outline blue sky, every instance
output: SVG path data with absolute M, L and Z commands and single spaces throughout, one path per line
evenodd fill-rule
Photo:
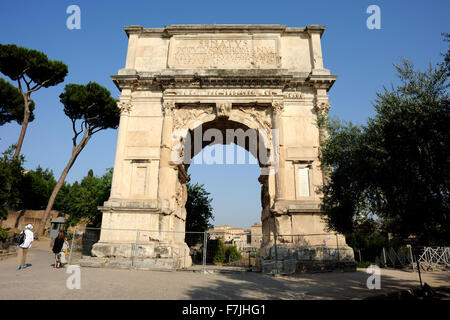
M 0 5 L 0 43 L 12 43 L 45 52 L 51 59 L 64 61 L 70 69 L 64 83 L 52 88 L 42 89 L 31 96 L 36 103 L 35 119 L 29 126 L 22 150 L 26 159 L 25 168 L 32 169 L 39 165 L 45 168 L 51 168 L 58 178 L 71 153 L 72 130 L 58 97 L 66 84 L 95 81 L 108 88 L 114 97 L 118 97 L 119 93 L 109 77 L 125 65 L 127 38 L 122 27 L 126 25 L 141 25 L 145 27 L 160 27 L 173 24 L 278 24 L 301 27 L 311 24 L 325 25 L 327 29 L 322 38 L 324 65 L 339 77 L 329 93 L 332 104 L 330 115 L 361 124 L 374 114 L 372 102 L 383 86 L 396 82 L 393 63 L 398 63 L 402 57 L 412 60 L 417 68 L 424 69 L 431 63 L 438 63 L 448 46 L 442 40 L 441 32 L 450 32 L 450 0 L 416 1 L 352 1 L 348 0 L 296 1 L 235 0 L 219 1 L 212 0 L 170 1 L 155 0 L 145 1 L 70 1 L 57 0 L 53 1 L 2 1 Z M 192 165 L 189 171 L 193 182 L 203 183 L 211 194 L 216 218 L 214 223 L 247 227 L 260 219 L 260 189 L 258 181 L 259 167 L 255 165 L 224 165 L 218 166 Z M 67 182 L 79 180 L 91 169 L 100 176 L 109 167 L 113 167 L 117 131 L 109 130 L 96 134 L 77 160 L 68 177 Z M 0 151 L 17 142 L 20 126 L 14 123 L 0 127 Z M 365 26 L 368 15 L 365 10 L 371 3 L 381 7 L 381 30 L 370 30 Z M 67 6 L 77 4 L 81 9 L 81 30 L 70 30 L 66 28 Z

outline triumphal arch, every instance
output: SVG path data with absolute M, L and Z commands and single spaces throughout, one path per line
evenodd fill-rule
M 218 143 L 235 143 L 247 149 L 258 161 L 261 168 L 261 216 L 263 232 L 262 255 L 270 264 L 274 256 L 274 234 L 278 237 L 277 260 L 286 261 L 295 266 L 295 261 L 313 260 L 320 255 L 317 248 L 324 245 L 322 237 L 296 237 L 301 234 L 322 234 L 327 231 L 320 215 L 321 187 L 325 178 L 319 162 L 319 146 L 328 134 L 317 126 L 318 117 L 326 116 L 330 107 L 327 93 L 337 78 L 323 65 L 321 40 L 325 27 L 313 25 L 302 28 L 277 25 L 174 25 L 162 28 L 124 27 L 129 40 L 125 67 L 111 78 L 122 93 L 118 103 L 121 113 L 111 193 L 109 200 L 100 208 L 103 213 L 101 239 L 92 249 L 93 255 L 110 261 L 124 259 L 133 254 L 133 244 L 139 241 L 139 261 L 145 266 L 176 268 L 190 266 L 189 250 L 184 239 L 186 212 L 186 184 L 189 180 L 188 171 L 191 158 L 207 145 Z M 348 249 L 343 236 L 337 234 L 335 240 L 332 236 L 327 248 L 339 247 Z M 353 251 L 348 255 L 338 254 L 340 260 L 353 260 Z M 328 254 L 327 259 L 334 261 L 337 254 Z M 147 231 L 140 232 L 137 240 L 135 229 Z

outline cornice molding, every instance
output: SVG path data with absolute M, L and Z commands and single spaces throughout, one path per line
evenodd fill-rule
M 217 34 L 220 33 L 249 33 L 253 34 L 258 33 L 298 34 L 302 34 L 306 33 L 310 35 L 312 32 L 319 32 L 321 37 L 326 28 L 325 26 L 315 25 L 311 25 L 304 27 L 286 27 L 285 25 L 271 24 L 219 24 L 205 25 L 199 24 L 197 25 L 171 25 L 160 28 L 147 28 L 137 25 L 124 26 L 124 30 L 128 37 L 132 34 L 137 34 L 140 36 L 151 36 L 170 37 L 174 35 L 209 33 Z
M 317 89 L 325 89 L 328 91 L 334 83 L 337 77 L 336 75 L 316 75 L 301 73 L 284 73 L 279 70 L 270 72 L 266 70 L 234 70 L 222 73 L 218 69 L 211 72 L 205 72 L 202 74 L 195 72 L 188 73 L 184 72 L 162 73 L 130 73 L 110 76 L 119 90 L 127 89 L 140 90 L 158 89 L 163 90 L 173 88 L 199 88 L 203 89 L 212 88 L 262 88 L 295 89 L 304 86 L 308 86 Z

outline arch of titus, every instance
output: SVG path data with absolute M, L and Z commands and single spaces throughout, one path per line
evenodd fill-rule
M 186 212 L 185 207 L 189 160 L 204 147 L 216 141 L 202 135 L 212 128 L 219 130 L 225 138 L 230 128 L 236 132 L 257 132 L 256 136 L 244 138 L 235 137 L 232 141 L 250 151 L 259 161 L 261 168 L 261 191 L 263 242 L 260 250 L 266 265 L 274 260 L 274 235 L 277 234 L 277 260 L 294 267 L 303 261 L 353 261 L 353 250 L 336 250 L 336 246 L 349 249 L 342 235 L 300 237 L 292 235 L 327 233 L 320 216 L 320 189 L 324 178 L 318 158 L 318 147 L 327 134 L 318 128 L 316 122 L 319 115 L 326 116 L 330 107 L 327 93 L 336 79 L 323 65 L 321 40 L 325 27 L 314 25 L 301 28 L 278 25 L 174 25 L 163 28 L 124 27 L 129 40 L 125 67 L 111 78 L 121 91 L 119 106 L 121 112 L 113 179 L 110 198 L 100 209 L 103 213 L 101 238 L 92 248 L 92 254 L 106 263 L 112 264 L 127 260 L 134 254 L 141 266 L 174 268 L 190 266 L 189 250 L 184 240 Z M 138 251 L 134 245 L 139 240 Z

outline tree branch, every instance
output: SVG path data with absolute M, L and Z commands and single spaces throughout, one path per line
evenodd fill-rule
M 82 123 L 82 126 L 84 126 L 84 130 L 87 130 L 88 128 L 88 124 L 85 119 Z
M 76 144 L 77 138 L 79 135 L 83 130 L 82 130 L 78 132 L 77 133 L 76 126 L 76 121 L 75 119 L 71 119 L 72 123 L 73 133 L 74 131 L 73 143 L 74 147 L 75 147 L 77 143 Z
M 95 128 L 95 126 L 92 130 L 91 135 L 92 135 L 104 129 L 103 127 L 99 127 L 98 130 L 94 130 Z
M 25 73 L 21 75 L 21 76 L 26 84 L 27 85 L 27 89 L 30 90 L 30 85 L 33 81 L 28 75 L 29 80 L 27 82 L 26 77 L 27 75 Z
M 96 115 L 95 117 L 87 118 L 85 118 L 87 122 L 88 122 L 97 118 L 99 118 L 100 115 Z
M 19 89 L 22 95 L 24 95 L 24 94 L 21 83 L 20 78 L 20 77 L 17 79 L 18 83 Z
M 30 93 L 31 93 L 38 90 L 43 87 L 46 83 L 50 81 L 52 79 L 48 79 L 44 81 L 40 84 L 36 84 L 33 88 L 30 88 L 32 89 L 27 92 Z

